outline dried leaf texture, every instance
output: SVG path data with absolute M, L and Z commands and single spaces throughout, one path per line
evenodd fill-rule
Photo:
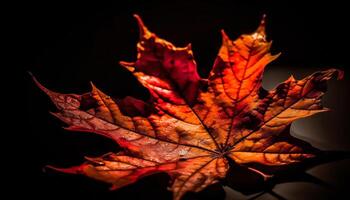
M 121 152 L 108 154 L 95 158 L 87 158 L 84 164 L 66 169 L 52 168 L 67 173 L 82 174 L 111 184 L 113 190 L 130 184 L 147 175 L 164 171 L 170 175 L 174 200 L 178 200 L 188 191 L 197 192 L 225 177 L 229 167 L 228 160 L 232 159 L 235 164 L 257 163 L 275 166 L 298 162 L 315 156 L 318 150 L 306 143 L 289 135 L 289 126 L 295 120 L 328 110 L 321 105 L 321 98 L 325 91 L 325 82 L 335 75 L 342 79 L 342 71 L 335 69 L 317 72 L 301 80 L 296 80 L 291 77 L 271 91 L 266 91 L 261 84 L 263 72 L 266 65 L 279 56 L 270 54 L 271 42 L 266 41 L 264 17 L 255 33 L 245 34 L 233 41 L 222 30 L 222 45 L 208 79 L 200 78 L 190 45 L 183 47 L 177 47 L 148 30 L 138 15 L 134 15 L 139 25 L 140 37 L 137 47 L 138 54 L 136 62 L 120 62 L 120 64 L 130 71 L 151 94 L 151 99 L 147 102 L 130 97 L 116 101 L 92 84 L 92 91 L 83 95 L 71 94 L 62 94 L 48 90 L 34 78 L 36 83 L 51 99 L 58 109 L 53 115 L 68 124 L 67 130 L 97 133 L 113 140 L 125 150 Z

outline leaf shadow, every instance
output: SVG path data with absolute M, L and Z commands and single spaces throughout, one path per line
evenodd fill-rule
M 248 199 L 256 199 L 261 196 L 267 193 L 273 196 L 277 199 L 283 200 L 285 198 L 279 195 L 272 191 L 277 184 L 295 182 L 303 182 L 312 183 L 323 187 L 332 189 L 333 186 L 314 176 L 306 172 L 307 170 L 319 165 L 342 160 L 350 158 L 350 152 L 342 151 L 321 151 L 315 158 L 303 161 L 299 163 L 281 166 L 270 166 L 262 165 L 254 163 L 248 166 L 259 170 L 265 173 L 274 175 L 273 177 L 267 180 L 266 180 L 260 175 L 248 169 L 247 166 L 243 166 L 235 164 L 231 166 L 223 183 L 227 186 L 243 194 L 243 195 L 250 196 Z

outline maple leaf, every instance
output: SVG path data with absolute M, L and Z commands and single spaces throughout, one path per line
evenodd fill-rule
M 164 171 L 170 175 L 172 184 L 170 188 L 174 199 L 178 200 L 188 191 L 197 192 L 225 177 L 229 167 L 229 163 L 242 165 L 256 163 L 273 166 L 286 165 L 317 156 L 318 151 L 309 144 L 291 136 L 289 132 L 289 126 L 295 120 L 328 110 L 321 105 L 321 98 L 325 91 L 325 82 L 335 74 L 341 79 L 343 75 L 342 71 L 335 69 L 317 72 L 301 80 L 297 80 L 291 77 L 269 92 L 262 88 L 262 77 L 265 66 L 279 56 L 269 54 L 271 43 L 266 40 L 264 17 L 255 33 L 246 34 L 233 41 L 222 30 L 222 45 L 208 79 L 201 79 L 197 72 L 196 65 L 190 45 L 180 48 L 150 32 L 143 23 L 139 16 L 135 15 L 140 29 L 140 40 L 137 45 L 138 54 L 136 62 L 120 62 L 120 64 L 130 71 L 151 94 L 150 100 L 146 102 L 131 97 L 115 100 L 92 85 L 92 91 L 82 95 L 57 93 L 49 90 L 43 86 L 33 77 L 36 83 L 51 99 L 59 111 L 52 114 L 69 125 L 66 129 L 73 131 L 93 132 L 112 139 L 125 150 L 117 153 L 109 153 L 97 158 L 86 158 L 86 162 L 79 166 L 64 169 L 53 168 L 63 172 L 80 174 L 112 184 L 112 190 L 133 183 L 144 176 Z M 248 168 L 254 171 L 266 177 L 264 173 L 252 168 Z

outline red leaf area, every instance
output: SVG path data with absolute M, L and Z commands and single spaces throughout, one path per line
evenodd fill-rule
M 265 66 L 279 56 L 269 54 L 271 43 L 266 40 L 265 29 L 265 19 L 263 19 L 255 32 L 251 34 L 244 34 L 232 41 L 222 30 L 222 44 L 208 79 L 203 79 L 198 75 L 191 45 L 184 47 L 177 47 L 148 30 L 139 16 L 135 15 L 140 29 L 140 39 L 137 45 L 138 56 L 136 62 L 119 62 L 122 66 L 129 70 L 151 94 L 150 100 L 146 102 L 131 97 L 127 97 L 116 101 L 92 85 L 92 91 L 83 95 L 73 94 L 62 94 L 48 90 L 34 78 L 35 82 L 51 99 L 58 109 L 53 115 L 68 124 L 67 130 L 97 133 L 114 140 L 124 151 L 116 153 L 109 153 L 97 158 L 86 158 L 86 162 L 81 165 L 65 169 L 54 168 L 60 171 L 75 174 L 80 174 L 109 183 L 116 189 L 135 182 L 144 176 L 160 172 L 167 172 L 171 178 L 171 184 L 169 188 L 173 193 L 173 199 L 178 200 L 188 191 L 197 192 L 225 177 L 229 167 L 228 160 L 233 160 L 233 164 L 242 165 L 257 163 L 272 166 L 286 165 L 316 156 L 317 149 L 289 134 L 289 126 L 295 120 L 328 110 L 321 105 L 321 98 L 325 91 L 325 82 L 335 75 L 342 79 L 342 71 L 335 69 L 317 72 L 300 80 L 291 77 L 269 92 L 262 88 L 262 77 Z M 264 174 L 256 169 L 248 168 L 256 172 Z

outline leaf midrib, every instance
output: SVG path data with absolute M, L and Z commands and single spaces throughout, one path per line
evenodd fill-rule
M 174 141 L 157 138 L 153 136 L 142 133 L 136 131 L 118 124 L 112 123 L 111 122 L 104 119 L 91 114 L 85 111 L 79 109 L 75 109 L 81 111 L 91 116 L 99 119 L 105 122 L 114 125 L 112 126 L 117 126 L 121 128 L 139 135 L 163 142 L 169 143 L 177 145 L 187 146 L 188 147 L 195 148 L 210 152 L 210 153 L 215 154 L 220 154 L 220 152 L 219 152 L 202 147 L 194 145 L 189 144 L 177 143 Z M 99 92 L 98 93 L 98 94 L 102 100 L 105 106 L 109 109 L 109 108 L 106 103 L 101 96 Z

